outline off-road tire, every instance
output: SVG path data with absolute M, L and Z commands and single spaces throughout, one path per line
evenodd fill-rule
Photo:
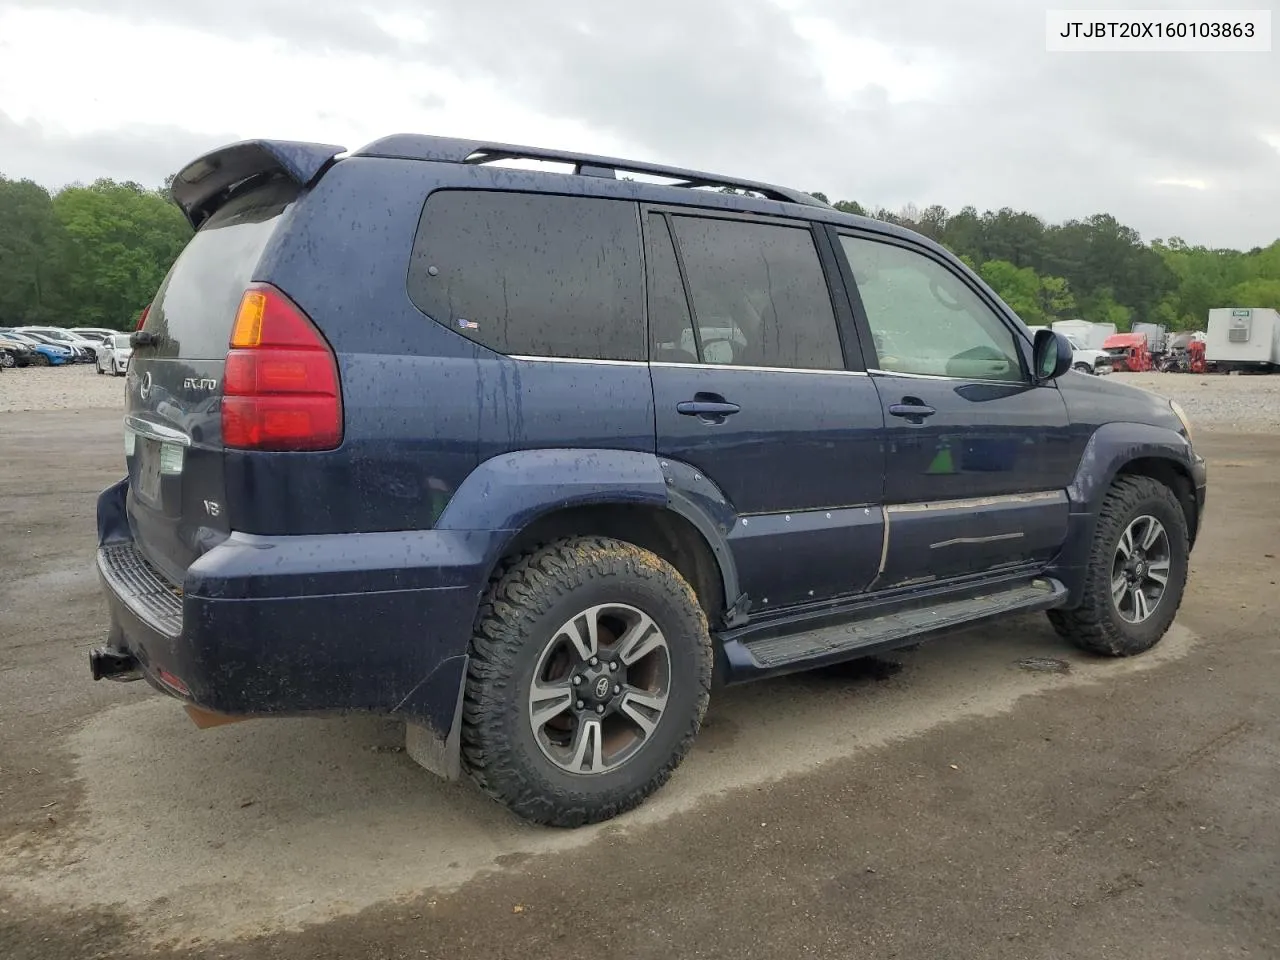
M 581 537 L 558 541 L 507 562 L 493 577 L 482 600 L 471 643 L 461 736 L 463 765 L 480 788 L 522 818 L 551 826 L 572 827 L 605 820 L 634 808 L 662 786 L 687 753 L 700 728 L 708 704 L 712 674 L 712 649 L 706 617 L 692 588 L 670 564 L 654 554 L 626 542 L 602 537 Z M 526 716 L 528 691 L 538 657 L 555 630 L 584 608 L 604 602 L 629 603 L 649 615 L 665 635 L 672 660 L 669 700 L 655 732 L 641 750 L 615 770 L 593 775 L 575 775 L 556 766 L 542 754 Z
M 1048 611 L 1048 617 L 1058 634 L 1083 650 L 1097 654 L 1120 657 L 1140 654 L 1152 648 L 1164 636 L 1175 617 L 1183 596 L 1188 568 L 1189 542 L 1186 518 L 1175 494 L 1165 485 L 1148 477 L 1128 476 L 1118 478 L 1104 499 L 1098 519 L 1085 577 L 1082 603 L 1073 609 Z M 1111 595 L 1111 570 L 1119 539 L 1129 524 L 1140 515 L 1152 515 L 1162 523 L 1169 538 L 1170 554 L 1169 580 L 1157 606 L 1148 619 L 1139 623 L 1130 623 L 1121 618 Z

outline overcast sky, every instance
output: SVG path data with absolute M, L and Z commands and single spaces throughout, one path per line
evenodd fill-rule
M 310 139 L 356 147 L 387 133 L 413 131 L 571 148 L 666 162 L 778 182 L 895 210 L 906 203 L 1025 208 L 1053 221 L 1108 211 L 1150 238 L 1180 236 L 1189 242 L 1248 248 L 1280 237 L 1280 54 L 1068 54 L 1045 52 L 1045 7 L 1126 7 L 1106 0 L 1044 4 L 1015 0 L 557 0 L 0 0 L 0 174 L 34 179 L 50 187 L 106 176 L 154 184 L 209 147 L 244 138 Z M 1229 8 L 1274 6 L 1274 0 L 1163 2 L 1161 7 Z

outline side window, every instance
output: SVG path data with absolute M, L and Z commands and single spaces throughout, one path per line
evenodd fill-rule
M 702 362 L 751 366 L 843 370 L 844 362 L 829 292 L 811 233 L 807 228 L 742 221 L 675 216 L 671 220 L 683 261 L 696 323 Z
M 409 270 L 408 289 L 412 301 L 430 317 L 463 336 L 503 354 L 592 359 L 641 360 L 645 358 L 642 261 L 637 207 L 631 202 L 604 199 L 485 191 L 446 190 L 433 193 L 424 206 Z
M 1014 333 L 980 297 L 945 267 L 924 255 L 896 245 L 861 238 L 841 237 L 842 247 L 852 270 L 877 349 L 879 367 L 887 371 L 985 380 L 1022 381 L 1024 376 Z
M 691 316 L 666 218 L 659 214 L 650 214 L 648 236 L 648 266 L 649 305 L 650 361 L 694 363 L 699 361 L 698 349 L 692 326 Z

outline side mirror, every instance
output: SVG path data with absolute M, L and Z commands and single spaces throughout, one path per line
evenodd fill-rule
M 1066 337 L 1049 329 L 1041 329 L 1036 332 L 1034 340 L 1033 358 L 1036 382 L 1044 382 L 1058 378 L 1071 369 L 1073 360 L 1073 350 Z

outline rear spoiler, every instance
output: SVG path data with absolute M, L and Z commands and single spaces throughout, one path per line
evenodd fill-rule
M 228 145 L 204 155 L 185 166 L 175 177 L 169 192 L 195 230 L 222 205 L 235 187 L 250 178 L 273 173 L 283 173 L 300 186 L 310 184 L 340 154 L 346 152 L 346 147 L 317 143 L 267 140 L 251 140 Z

